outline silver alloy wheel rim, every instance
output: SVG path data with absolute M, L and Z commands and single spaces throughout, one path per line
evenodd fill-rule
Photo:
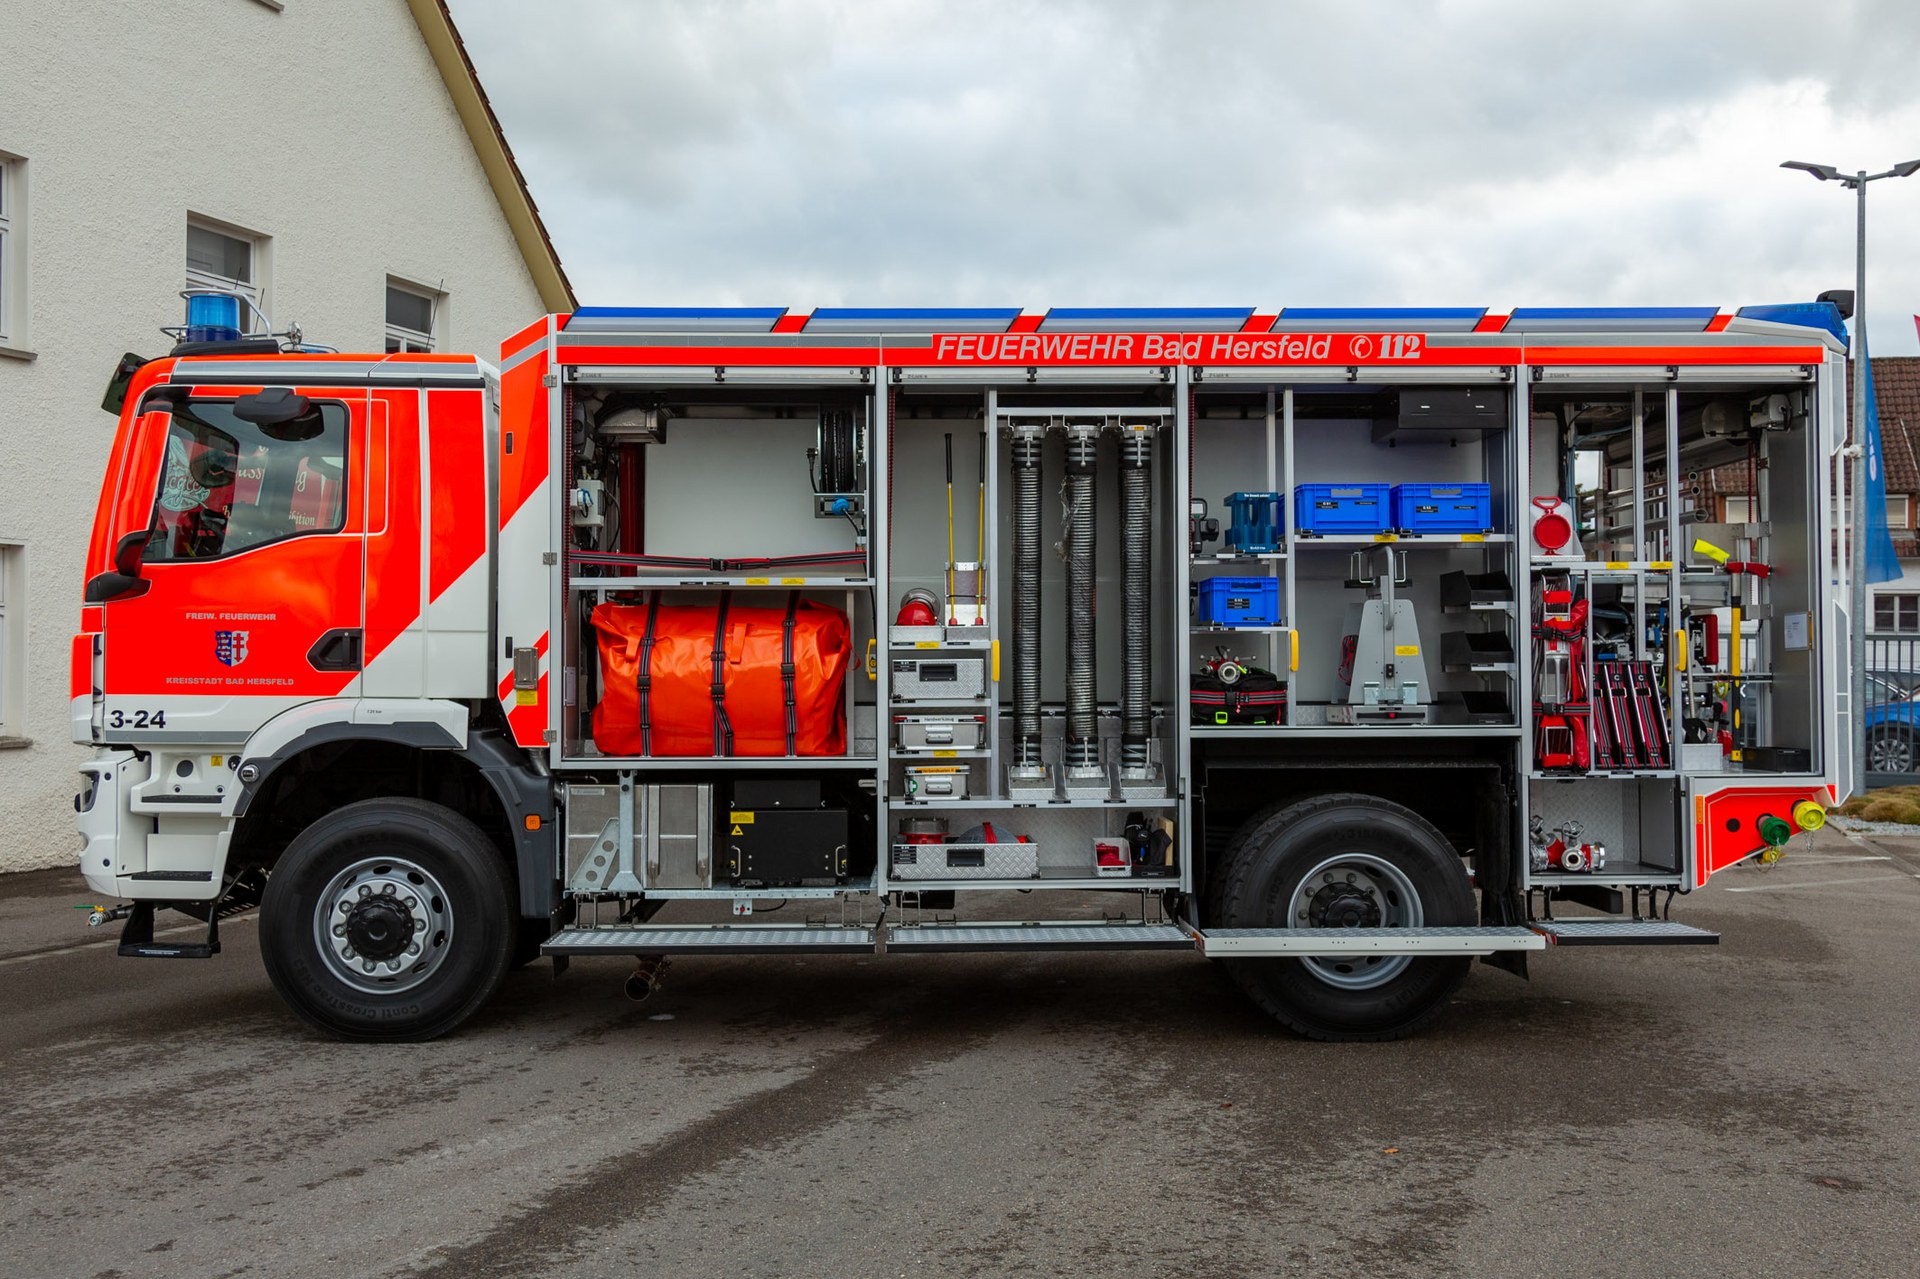
M 1883 773 L 1903 773 L 1911 771 L 1911 744 L 1908 739 L 1896 733 L 1882 732 L 1871 741 L 1869 751 L 1869 763 L 1871 771 Z
M 1420 898 L 1404 871 L 1383 858 L 1367 853 L 1346 853 L 1323 860 L 1304 876 L 1289 898 L 1286 926 L 1292 928 L 1325 927 L 1312 923 L 1311 914 L 1315 896 L 1329 887 L 1345 885 L 1357 891 L 1371 892 L 1380 914 L 1379 928 L 1417 928 L 1423 926 L 1424 914 Z M 1329 985 L 1348 990 L 1372 989 L 1393 980 L 1411 964 L 1411 955 L 1382 955 L 1305 956 L 1301 961 L 1308 971 Z
M 333 878 L 319 898 L 314 921 L 316 946 L 334 976 L 356 989 L 371 994 L 396 994 L 413 988 L 430 978 L 449 956 L 454 924 L 446 892 L 436 879 L 417 864 L 400 857 L 376 857 L 355 862 Z M 388 897 L 412 919 L 413 929 L 407 948 L 395 957 L 376 960 L 356 952 L 347 936 L 347 923 L 356 903 L 376 897 Z

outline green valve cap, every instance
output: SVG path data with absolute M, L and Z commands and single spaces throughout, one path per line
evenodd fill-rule
M 1758 832 L 1766 844 L 1773 847 L 1781 847 L 1790 840 L 1794 828 L 1786 821 L 1770 814 L 1762 816 L 1758 824 Z

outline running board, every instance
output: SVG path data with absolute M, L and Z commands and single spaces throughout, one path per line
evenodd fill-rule
M 1191 950 L 1194 946 L 1192 935 L 1174 924 L 1113 923 L 1101 924 L 1014 923 L 989 925 L 896 925 L 889 929 L 885 946 L 889 953 L 1003 952 L 1037 950 L 1109 951 L 1118 950 Z
M 566 929 L 557 934 L 541 946 L 542 954 L 561 956 L 586 955 L 643 955 L 677 953 L 735 954 L 778 952 L 795 953 L 874 953 L 876 934 L 871 927 L 806 927 L 724 924 L 708 926 L 639 926 L 620 928 Z
M 1644 920 L 1585 919 L 1581 920 L 1535 920 L 1530 926 L 1556 946 L 1583 945 L 1638 945 L 1719 944 L 1720 934 L 1683 924 L 1664 920 Z
M 1391 928 L 1225 928 L 1200 930 L 1194 934 L 1201 953 L 1214 957 L 1327 956 L 1376 954 L 1478 956 L 1503 951 L 1540 951 L 1549 943 L 1544 935 L 1526 927 L 1475 927 Z

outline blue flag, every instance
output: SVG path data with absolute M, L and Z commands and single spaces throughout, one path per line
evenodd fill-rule
M 1870 361 L 1867 357 L 1864 337 L 1856 375 L 1865 377 L 1865 423 L 1861 435 L 1866 451 L 1866 502 L 1865 578 L 1869 584 L 1900 579 L 1904 573 L 1896 555 L 1887 519 L 1886 486 L 1876 400 Z

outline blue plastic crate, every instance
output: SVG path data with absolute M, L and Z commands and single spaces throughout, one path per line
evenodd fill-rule
M 1400 483 L 1392 487 L 1393 527 L 1408 533 L 1478 533 L 1492 531 L 1490 486 L 1485 483 L 1440 484 L 1420 483 Z
M 1332 484 L 1317 483 L 1296 485 L 1294 492 L 1295 522 L 1299 532 L 1314 534 L 1381 533 L 1391 530 L 1391 486 L 1385 483 Z
M 1280 616 L 1279 580 L 1272 577 L 1214 577 L 1199 581 L 1194 617 L 1199 624 L 1230 627 L 1279 625 Z

